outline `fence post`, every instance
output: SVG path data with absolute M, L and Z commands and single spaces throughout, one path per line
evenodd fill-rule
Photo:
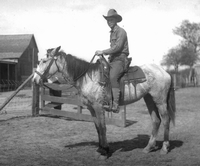
M 173 81 L 174 87 L 176 90 L 177 86 L 177 75 L 175 74 L 173 74 Z
M 33 82 L 33 88 L 32 103 L 32 116 L 36 116 L 39 115 L 39 92 L 40 94 L 39 89 L 40 89 L 39 86 L 40 85 L 38 85 Z
M 82 106 L 78 106 L 77 113 L 82 114 Z
M 123 105 L 122 108 L 124 109 L 121 109 L 121 114 L 122 126 L 125 127 L 126 127 L 126 105 Z

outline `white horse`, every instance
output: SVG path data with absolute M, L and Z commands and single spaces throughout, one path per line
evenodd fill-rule
M 111 99 L 110 88 L 109 84 L 103 85 L 100 83 L 102 78 L 102 72 L 101 63 L 90 63 L 66 53 L 62 51 L 59 52 L 60 47 L 59 47 L 52 50 L 50 58 L 43 59 L 38 66 L 34 75 L 33 81 L 39 85 L 41 79 L 49 79 L 58 72 L 61 73 L 64 79 L 69 82 L 78 89 L 80 97 L 84 105 L 86 105 L 92 116 L 97 130 L 99 141 L 99 147 L 97 151 L 101 156 L 108 157 L 109 153 L 109 146 L 107 142 L 106 132 L 105 115 L 105 111 L 103 108 L 103 104 L 109 104 Z M 153 128 L 151 134 L 148 144 L 143 151 L 147 153 L 156 149 L 156 137 L 162 120 L 164 127 L 164 140 L 162 148 L 160 153 L 164 154 L 168 153 L 170 145 L 169 142 L 169 137 L 170 121 L 175 122 L 175 101 L 173 84 L 171 76 L 162 68 L 154 64 L 141 66 L 146 78 L 146 81 L 142 83 L 138 83 L 135 88 L 131 82 L 125 85 L 124 92 L 124 98 L 121 97 L 120 101 L 121 105 L 125 104 L 129 104 L 137 101 L 143 97 L 147 106 L 150 116 L 151 116 Z

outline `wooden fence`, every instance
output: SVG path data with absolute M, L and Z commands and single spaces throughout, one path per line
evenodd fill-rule
M 77 90 L 74 88 L 70 88 L 70 90 L 68 85 L 60 84 L 50 84 L 46 83 L 47 88 L 46 86 L 41 87 L 37 85 L 33 84 L 33 95 L 32 108 L 32 112 L 33 116 L 36 116 L 40 114 L 46 114 L 65 117 L 70 118 L 74 120 L 89 121 L 93 121 L 93 119 L 89 112 L 86 108 L 81 102 L 78 95 L 77 94 Z M 126 127 L 126 106 L 122 106 L 119 114 L 117 118 L 114 115 L 114 113 L 110 113 L 106 112 L 106 124 L 110 124 L 122 127 Z M 58 97 L 49 95 L 49 88 L 50 88 L 57 91 L 62 91 L 62 97 Z M 68 105 L 72 105 L 76 107 L 76 110 L 75 110 L 65 106 L 66 104 Z M 60 110 L 55 108 L 60 105 L 62 105 L 62 109 Z

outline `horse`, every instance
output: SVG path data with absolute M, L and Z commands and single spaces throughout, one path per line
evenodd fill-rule
M 60 51 L 60 47 L 56 47 L 58 48 L 53 49 L 49 58 L 42 59 L 39 64 L 36 70 L 34 75 L 33 80 L 36 84 L 40 84 L 41 81 L 45 79 L 50 79 L 54 77 L 58 73 L 62 73 L 62 77 L 67 81 L 65 82 L 77 88 L 80 98 L 82 102 L 87 108 L 90 112 L 94 122 L 98 135 L 99 147 L 98 145 L 97 154 L 106 158 L 110 155 L 110 151 L 109 146 L 106 135 L 105 113 L 106 111 L 103 106 L 106 102 L 107 105 L 111 99 L 109 81 L 106 85 L 102 83 L 101 79 L 102 75 L 102 67 L 101 63 L 97 62 L 95 63 L 86 61 L 70 54 L 66 54 L 64 51 Z M 169 152 L 170 148 L 169 138 L 170 122 L 175 123 L 175 97 L 172 77 L 161 67 L 155 64 L 145 64 L 147 65 L 140 66 L 143 71 L 146 78 L 146 81 L 136 84 L 138 85 L 134 88 L 131 82 L 127 84 L 124 88 L 124 99 L 121 105 L 133 103 L 143 98 L 145 102 L 152 121 L 152 126 L 153 126 L 150 138 L 147 145 L 143 150 L 143 152 L 148 153 L 157 149 L 156 139 L 161 122 L 162 121 L 164 128 L 164 139 L 160 153 L 162 154 L 166 154 Z M 106 68 L 106 65 L 103 67 Z

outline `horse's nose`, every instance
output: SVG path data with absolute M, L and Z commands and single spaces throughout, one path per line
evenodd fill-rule
M 32 79 L 32 82 L 35 83 L 36 83 L 35 74 Z
M 32 82 L 36 84 L 39 84 L 40 80 L 41 79 L 36 76 L 38 75 L 34 75 L 33 79 L 32 77 Z

